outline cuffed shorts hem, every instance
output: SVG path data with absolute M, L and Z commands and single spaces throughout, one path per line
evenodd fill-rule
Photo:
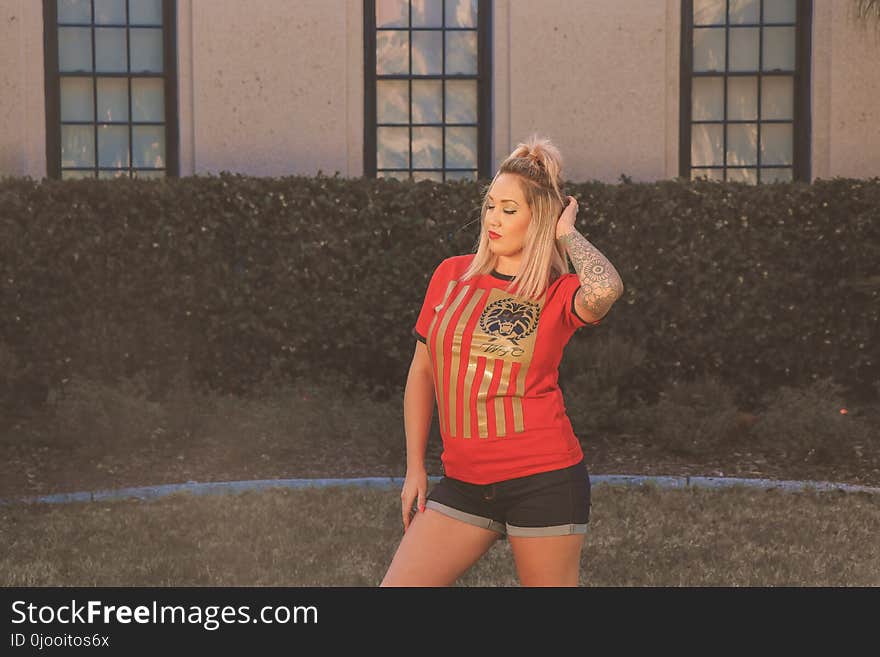
M 431 508 L 439 512 L 472 525 L 492 530 L 503 535 L 518 537 L 530 537 L 553 536 L 576 534 L 587 534 L 588 524 L 572 523 L 540 527 L 527 527 L 515 526 L 508 523 L 504 524 L 498 521 L 478 515 L 465 512 L 429 499 L 426 503 L 426 508 Z
M 494 531 L 504 535 L 506 531 L 505 525 L 495 520 L 462 511 L 441 503 L 431 500 L 427 500 L 425 506 L 439 512 L 467 523 Z
M 573 534 L 587 534 L 587 524 L 565 524 L 541 527 L 522 527 L 511 525 L 508 522 L 506 529 L 509 536 L 522 537 L 555 536 Z

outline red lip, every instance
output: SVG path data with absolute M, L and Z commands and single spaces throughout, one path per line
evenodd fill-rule
M 502 236 L 498 234 L 493 232 L 494 231 L 489 231 L 489 235 L 491 239 L 496 239 L 501 237 Z

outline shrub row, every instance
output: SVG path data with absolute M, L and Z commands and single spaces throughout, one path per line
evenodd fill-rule
M 27 390 L 45 391 L 76 372 L 92 368 L 111 378 L 149 370 L 167 378 L 180 369 L 210 387 L 243 392 L 270 374 L 295 379 L 332 371 L 380 396 L 399 393 L 414 346 L 411 332 L 432 270 L 444 257 L 473 251 L 479 228 L 480 197 L 489 181 L 438 184 L 334 176 L 263 178 L 225 174 L 158 181 L 122 180 L 63 181 L 4 178 L 0 184 L 0 377 L 0 397 L 15 404 Z M 832 377 L 854 393 L 874 396 L 880 358 L 880 179 L 839 179 L 757 186 L 701 181 L 608 184 L 593 181 L 568 185 L 566 191 L 582 202 L 576 227 L 619 269 L 627 289 L 601 327 L 578 331 L 574 343 L 613 333 L 642 354 L 618 385 L 625 398 L 652 398 L 669 382 L 710 375 L 757 398 L 765 391 Z

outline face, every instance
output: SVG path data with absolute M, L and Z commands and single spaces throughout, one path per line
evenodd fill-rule
M 508 173 L 503 173 L 497 177 L 490 189 L 484 224 L 485 230 L 501 236 L 494 238 L 490 233 L 489 248 L 495 255 L 510 257 L 520 252 L 524 248 L 526 234 L 531 218 L 531 212 L 525 201 L 516 176 Z

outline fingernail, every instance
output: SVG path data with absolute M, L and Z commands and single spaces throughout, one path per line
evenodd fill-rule
M 425 511 L 425 507 L 426 506 L 422 505 L 419 507 L 421 512 L 424 512 Z

